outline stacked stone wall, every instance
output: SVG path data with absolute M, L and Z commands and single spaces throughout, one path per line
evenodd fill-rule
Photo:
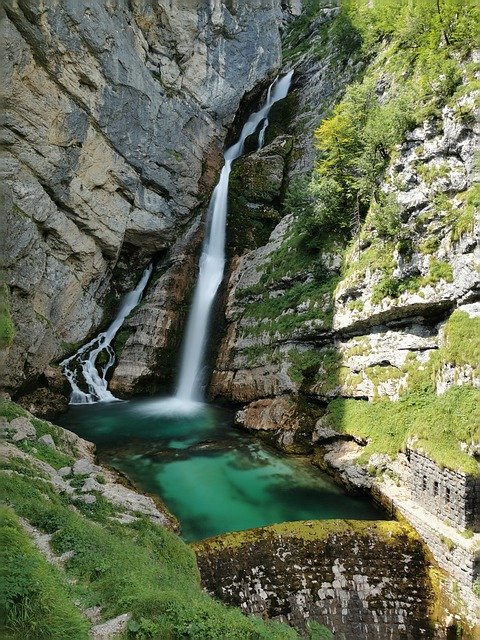
M 224 602 L 241 607 L 243 611 L 288 621 L 296 627 L 305 630 L 308 620 L 315 620 L 333 630 L 336 637 L 352 640 L 416 640 L 435 637 L 429 622 L 429 611 L 432 595 L 422 543 L 407 526 L 394 522 L 367 523 L 338 521 L 297 522 L 223 536 L 194 545 L 203 583 L 207 590 Z
M 461 472 L 440 468 L 430 459 L 418 451 L 410 451 L 411 484 L 410 489 L 413 497 L 418 503 L 441 519 L 458 528 L 480 531 L 480 477 L 469 476 Z

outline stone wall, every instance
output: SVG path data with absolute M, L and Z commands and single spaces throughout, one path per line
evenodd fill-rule
M 314 620 L 328 627 L 345 640 L 417 640 L 434 637 L 427 617 L 432 593 L 421 542 L 408 526 L 393 522 L 307 521 L 290 523 L 217 537 L 194 545 L 203 583 L 208 591 L 227 603 L 239 606 L 245 611 L 288 621 L 301 630 L 305 630 L 307 621 Z
M 425 508 L 444 520 L 457 527 L 464 529 L 470 528 L 476 531 L 480 531 L 480 477 L 469 476 L 464 473 L 447 469 L 442 469 L 426 456 L 417 451 L 409 451 L 411 474 L 410 489 L 413 497 Z

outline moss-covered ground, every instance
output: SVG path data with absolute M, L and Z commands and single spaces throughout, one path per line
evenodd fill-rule
M 0 288 L 0 349 L 3 349 L 11 345 L 14 334 L 14 328 L 11 316 L 9 300 L 9 292 L 7 286 L 1 283 Z

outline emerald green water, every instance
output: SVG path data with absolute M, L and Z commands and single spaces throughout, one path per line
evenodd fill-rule
M 184 540 L 193 541 L 222 533 L 294 520 L 339 518 L 360 519 L 384 519 L 384 515 L 367 500 L 351 496 L 332 483 L 330 479 L 302 458 L 286 456 L 260 443 L 250 436 L 232 428 L 232 413 L 209 405 L 194 406 L 189 413 L 181 415 L 169 401 L 136 400 L 125 402 L 72 406 L 62 420 L 63 425 L 96 444 L 101 459 L 126 474 L 139 489 L 159 496 L 180 521 Z

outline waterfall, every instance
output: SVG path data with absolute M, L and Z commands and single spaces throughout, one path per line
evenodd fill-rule
M 269 124 L 268 111 L 258 137 L 258 149 L 263 148 L 265 141 L 265 134 Z M 267 106 L 270 102 L 271 98 L 272 85 L 270 85 L 268 89 L 266 100 Z
M 108 390 L 106 377 L 109 370 L 115 362 L 115 355 L 111 342 L 123 324 L 125 319 L 138 304 L 151 274 L 153 266 L 151 263 L 144 271 L 135 289 L 124 296 L 119 307 L 116 317 L 107 329 L 81 348 L 73 355 L 60 363 L 64 374 L 70 383 L 72 390 L 70 404 L 88 404 L 100 401 L 112 401 L 119 400 Z M 88 389 L 88 394 L 78 387 L 78 375 L 79 371 L 83 377 Z M 97 366 L 97 358 L 103 352 L 107 359 L 105 364 Z
M 225 243 L 229 177 L 233 161 L 242 155 L 246 138 L 255 132 L 263 120 L 263 125 L 258 138 L 258 149 L 264 145 L 265 131 L 268 125 L 268 114 L 273 104 L 287 96 L 293 74 L 293 70 L 282 78 L 277 78 L 269 88 L 265 103 L 260 110 L 251 114 L 243 128 L 237 142 L 224 152 L 224 163 L 217 186 L 214 191 L 209 205 L 207 230 L 199 263 L 199 275 L 189 315 L 183 348 L 180 373 L 176 394 L 178 400 L 190 402 L 201 400 L 203 362 L 207 336 L 210 311 L 218 288 L 223 278 L 225 262 Z

